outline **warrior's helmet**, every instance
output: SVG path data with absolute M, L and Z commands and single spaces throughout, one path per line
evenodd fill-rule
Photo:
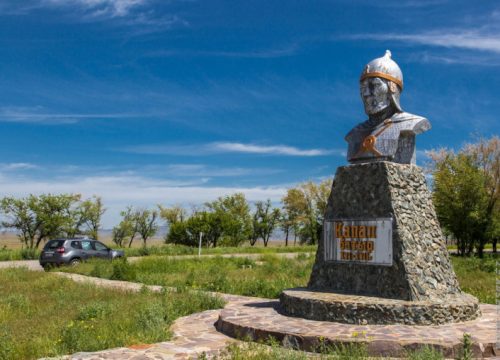
M 399 98 L 403 88 L 403 77 L 402 72 L 396 62 L 391 59 L 391 51 L 387 50 L 384 56 L 371 61 L 365 66 L 360 78 L 360 82 L 371 77 L 378 77 L 389 81 L 390 95 L 392 102 L 399 111 L 402 111 Z M 391 82 L 396 85 L 391 85 Z

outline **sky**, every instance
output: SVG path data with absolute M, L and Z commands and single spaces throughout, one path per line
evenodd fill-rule
M 456 149 L 478 137 L 500 134 L 500 3 L 496 0 L 388 0 L 384 1 L 322 0 L 251 0 L 0 0 L 0 196 L 24 197 L 32 193 L 81 193 L 83 197 L 101 196 L 107 209 L 102 222 L 106 229 L 118 224 L 120 211 L 128 205 L 144 207 L 180 204 L 188 208 L 236 192 L 243 192 L 250 202 L 270 199 L 277 205 L 287 189 L 305 181 L 332 178 L 338 166 L 346 165 L 345 133 L 366 119 L 359 93 L 359 76 L 365 64 L 389 50 L 403 71 L 405 87 L 400 100 L 405 111 L 429 118 L 433 129 L 417 137 L 417 163 L 425 163 L 425 151 L 442 147 Z

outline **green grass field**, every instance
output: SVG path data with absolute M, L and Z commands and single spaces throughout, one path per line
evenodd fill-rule
M 126 293 L 122 291 L 100 288 L 86 284 L 80 284 L 45 273 L 28 271 L 24 269 L 7 269 L 0 271 L 0 359 L 34 359 L 42 357 L 55 356 L 82 351 L 95 351 L 109 348 L 163 341 L 170 339 L 169 327 L 176 318 L 200 311 L 223 307 L 223 301 L 219 298 L 198 292 L 177 292 L 151 293 L 144 291 L 137 293 Z
M 168 328 L 176 318 L 192 313 L 223 306 L 222 300 L 193 289 L 198 289 L 253 296 L 276 298 L 283 289 L 307 284 L 314 259 L 313 255 L 300 253 L 291 259 L 265 253 L 257 260 L 245 258 L 228 258 L 174 259 L 163 256 L 146 257 L 135 263 L 130 264 L 125 261 L 91 261 L 74 268 L 62 268 L 58 269 L 94 276 L 177 287 L 178 292 L 168 291 L 160 294 L 144 291 L 137 293 L 128 293 L 81 284 L 40 272 L 32 272 L 22 269 L 8 269 L 0 271 L 0 359 L 28 359 L 72 353 L 80 351 L 94 351 L 108 348 L 169 340 L 170 335 Z M 451 257 L 462 289 L 478 297 L 481 302 L 495 303 L 495 280 L 496 256 L 489 255 L 484 259 Z M 288 351 L 275 346 L 269 347 L 246 345 L 228 349 L 219 359 L 305 359 L 305 353 Z M 360 348 L 345 349 L 323 349 L 322 359 L 360 359 L 364 350 Z M 442 359 L 441 355 L 425 349 L 407 356 L 411 359 Z
M 173 259 L 165 257 L 149 257 L 125 266 L 131 275 L 121 279 L 152 285 L 158 285 L 198 289 L 250 296 L 277 298 L 283 289 L 293 287 L 306 286 L 314 261 L 314 256 L 310 254 L 300 253 L 293 259 L 282 258 L 269 254 L 262 255 L 257 261 L 245 258 L 224 258 L 220 257 L 195 259 Z M 495 304 L 495 273 L 496 255 L 488 254 L 484 259 L 474 258 L 463 258 L 452 256 L 452 262 L 460 284 L 463 290 L 479 298 L 480 302 Z M 106 278 L 112 278 L 119 265 L 101 261 L 94 261 L 82 264 L 75 268 L 60 268 L 59 270 Z M 114 275 L 115 279 L 121 276 Z

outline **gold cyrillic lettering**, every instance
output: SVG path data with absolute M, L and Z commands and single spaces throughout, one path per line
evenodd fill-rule
M 342 238 L 343 236 L 342 230 L 343 226 L 343 223 L 341 222 L 335 222 L 335 234 L 336 238 Z

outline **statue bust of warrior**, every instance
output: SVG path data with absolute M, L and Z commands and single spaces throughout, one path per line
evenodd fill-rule
M 416 160 L 415 147 L 415 136 L 430 129 L 430 122 L 424 117 L 404 112 L 400 105 L 400 94 L 403 89 L 403 77 L 400 68 L 391 58 L 391 54 L 388 49 L 384 56 L 373 60 L 366 65 L 360 77 L 360 92 L 368 119 L 355 127 L 346 135 L 345 139 L 348 143 L 348 151 L 347 158 L 350 163 L 356 163 L 380 161 L 389 161 L 406 164 L 415 164 Z

